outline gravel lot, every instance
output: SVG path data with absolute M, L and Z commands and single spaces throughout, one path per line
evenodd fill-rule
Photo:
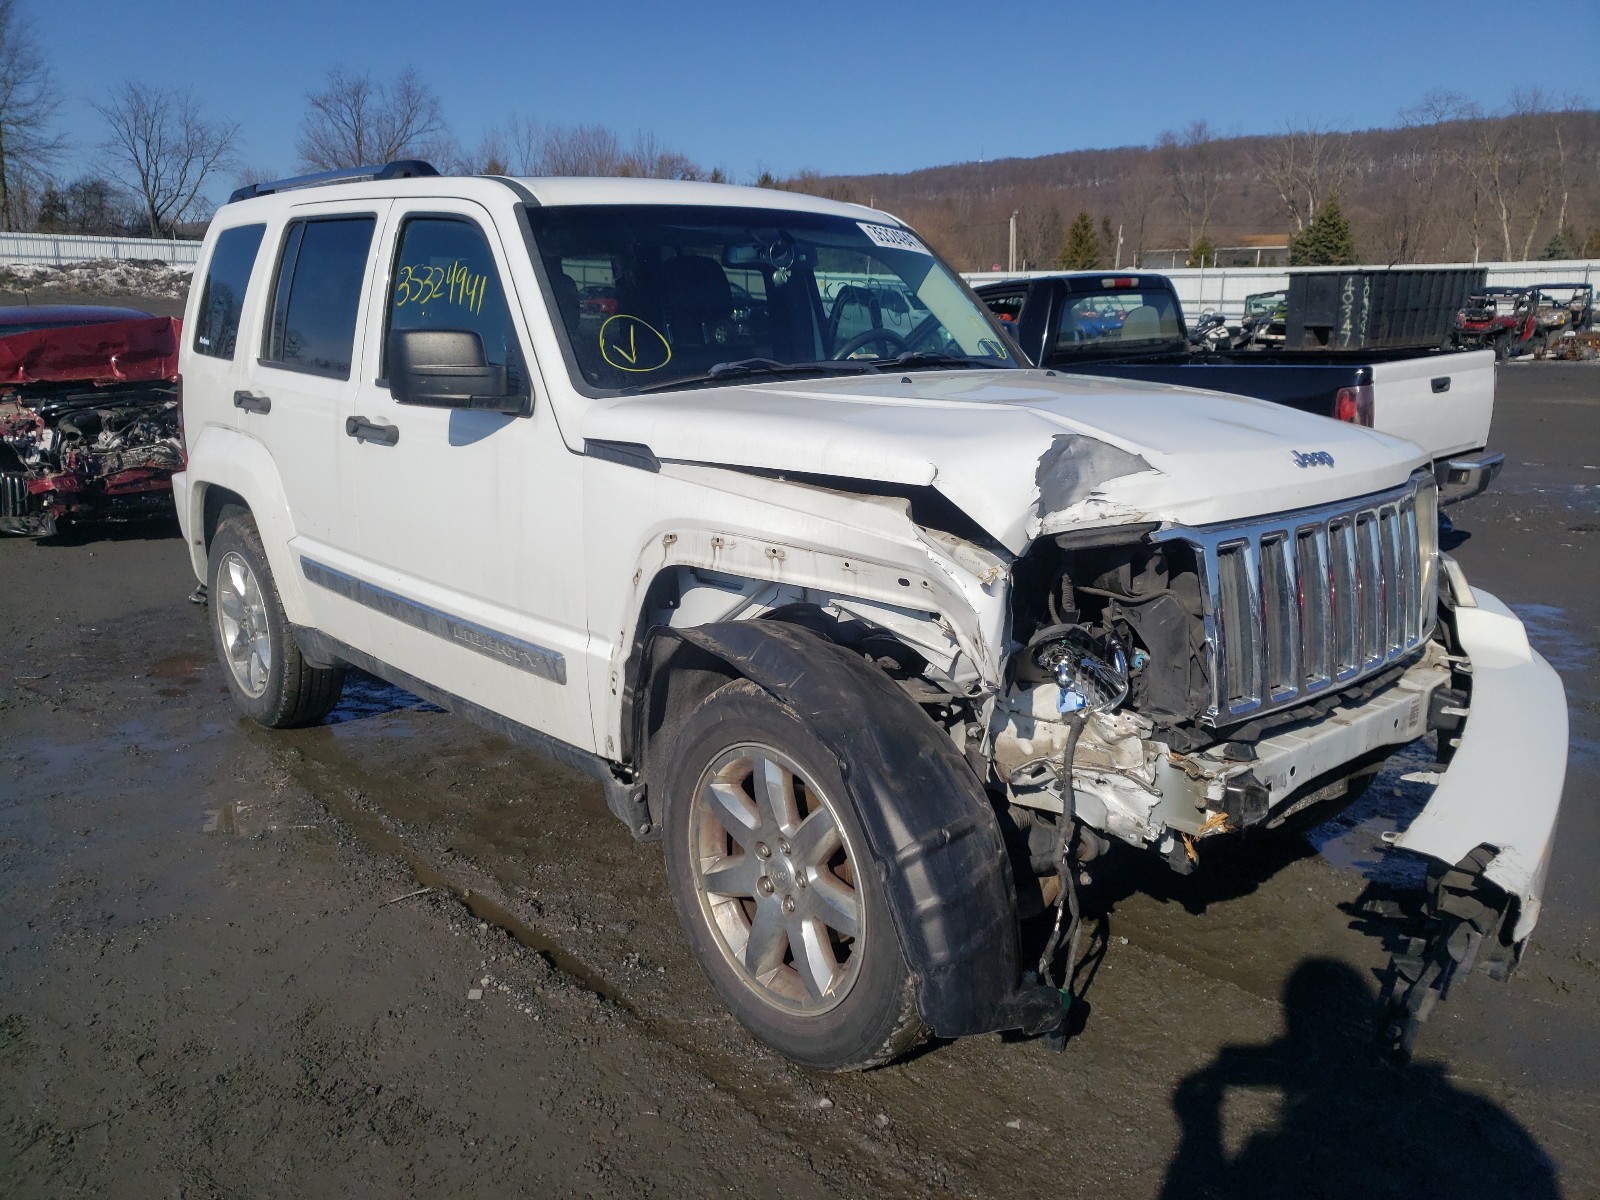
M 1060 1055 L 1040 1043 L 993 1036 L 928 1046 L 909 1061 L 860 1076 L 815 1076 L 764 1052 L 721 1010 L 678 935 L 656 848 L 635 845 L 590 784 L 391 688 L 355 680 L 329 725 L 270 735 L 237 717 L 214 661 L 175 523 L 73 532 L 42 542 L 0 538 L 0 1195 L 13 1196 L 587 1195 L 1302 1196 L 1600 1196 L 1600 871 L 1600 716 L 1595 595 L 1600 592 L 1600 367 L 1543 363 L 1502 366 L 1494 443 L 1510 460 L 1495 491 L 1456 510 L 1455 552 L 1471 578 L 1516 607 L 1568 686 L 1573 732 L 1563 822 L 1537 939 L 1511 983 L 1469 978 L 1425 1029 L 1414 1064 L 1396 1069 L 1373 1050 L 1383 936 L 1347 912 L 1369 881 L 1417 875 L 1378 835 L 1415 811 L 1417 794 L 1391 771 L 1348 819 L 1253 849 L 1185 881 L 1127 861 L 1088 897 L 1106 932 L 1083 1027 Z

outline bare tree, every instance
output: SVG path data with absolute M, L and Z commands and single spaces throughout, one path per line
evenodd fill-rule
M 40 231 L 92 235 L 123 235 L 138 230 L 144 215 L 134 198 L 108 180 L 95 176 L 85 176 L 64 187 L 47 185 L 39 205 L 37 227 Z
M 696 180 L 702 178 L 703 173 L 698 164 L 680 152 L 665 148 L 653 132 L 641 131 L 636 134 L 632 146 L 625 155 L 623 174 L 649 178 Z
M 1154 163 L 1147 158 L 1141 158 L 1124 180 L 1121 188 L 1119 218 L 1123 226 L 1125 243 L 1131 252 L 1129 260 L 1135 266 L 1142 265 L 1142 256 L 1149 247 L 1148 241 L 1152 231 L 1152 223 L 1162 198 L 1161 180 Z
M 205 208 L 204 187 L 220 172 L 232 166 L 238 123 L 207 121 L 190 91 L 173 88 L 159 88 L 127 81 L 103 103 L 94 106 L 110 128 L 110 137 L 103 145 L 115 178 L 140 197 L 150 237 L 174 236 L 179 224 L 198 215 Z
M 1293 232 L 1302 232 L 1328 197 L 1339 193 L 1352 174 L 1351 143 L 1348 134 L 1329 132 L 1312 125 L 1301 128 L 1290 128 L 1282 135 L 1268 141 L 1256 157 L 1256 166 L 1281 199 L 1284 213 L 1293 224 Z
M 534 162 L 534 174 L 556 176 L 617 176 L 625 173 L 626 157 L 620 140 L 614 130 L 598 125 L 579 125 L 567 127 L 553 127 L 543 132 Z
M 1180 135 L 1169 131 L 1159 136 L 1158 147 L 1180 220 L 1187 226 L 1190 246 L 1206 234 L 1212 211 L 1222 191 L 1222 177 L 1220 147 L 1206 120 L 1193 121 Z
M 60 103 L 53 80 L 28 22 L 16 9 L 15 0 L 0 0 L 0 231 L 12 231 L 20 226 L 23 196 L 41 184 L 44 172 L 64 150 L 64 140 L 49 129 Z
M 388 83 L 375 82 L 369 73 L 354 73 L 337 66 L 329 72 L 324 89 L 307 94 L 309 110 L 302 121 L 298 147 L 304 167 L 313 170 L 332 170 L 428 156 L 441 145 L 445 129 L 437 97 L 412 67 L 407 67 Z
M 1383 164 L 1384 183 L 1371 206 L 1370 237 L 1379 258 L 1390 264 L 1423 261 L 1428 252 L 1448 253 L 1448 240 L 1435 237 L 1434 230 L 1443 223 L 1455 227 L 1466 223 L 1465 214 L 1458 210 L 1461 188 L 1444 188 L 1441 184 L 1447 157 L 1440 144 L 1440 123 L 1430 117 L 1424 107 L 1400 112 L 1402 142 L 1392 158 Z
M 1536 234 L 1553 203 L 1559 203 L 1558 230 L 1564 220 L 1570 185 L 1569 145 L 1563 116 L 1539 91 L 1513 93 L 1508 121 L 1498 123 L 1497 153 L 1485 162 L 1491 202 L 1501 229 L 1506 258 L 1530 259 Z M 1523 234 L 1517 246 L 1516 233 Z
M 1018 237 L 1018 250 L 1020 263 L 1023 269 L 1047 267 L 1055 262 L 1062 252 L 1066 242 L 1066 227 L 1059 208 L 1052 204 L 1025 210 L 1019 222 Z

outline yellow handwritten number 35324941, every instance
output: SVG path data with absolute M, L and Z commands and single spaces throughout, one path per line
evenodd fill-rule
M 441 300 L 446 304 L 459 306 L 474 314 L 481 313 L 487 286 L 487 275 L 474 272 L 457 260 L 447 266 L 425 265 L 402 265 L 396 277 L 393 304 L 397 308 L 415 304 L 424 308 L 432 301 Z

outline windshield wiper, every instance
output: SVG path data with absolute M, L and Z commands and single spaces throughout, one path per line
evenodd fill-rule
M 875 360 L 886 367 L 905 368 L 924 368 L 951 367 L 970 368 L 1000 365 L 1000 360 L 930 351 L 907 351 L 892 358 Z
M 788 363 L 766 358 L 750 358 L 716 364 L 701 374 L 691 375 L 636 389 L 635 394 L 646 394 L 692 386 L 697 384 L 726 382 L 753 377 L 775 377 L 849 375 L 877 373 L 879 368 L 870 362 L 861 360 L 830 360 Z

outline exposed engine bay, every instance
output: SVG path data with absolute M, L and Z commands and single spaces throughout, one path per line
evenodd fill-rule
M 1069 813 L 1092 828 L 1132 844 L 1154 847 L 1180 872 L 1192 868 L 1199 839 L 1272 820 L 1360 785 L 1386 752 L 1440 726 L 1437 710 L 1458 704 L 1445 647 L 1431 638 L 1438 585 L 1431 568 L 1437 519 L 1430 482 L 1416 478 L 1409 487 L 1366 499 L 1219 529 L 1106 531 L 1041 540 L 1016 564 L 1011 617 L 1014 654 L 989 724 L 994 775 L 1014 805 L 1041 813 Z
M 165 318 L 41 329 L 0 338 L 0 532 L 33 536 L 52 535 L 63 521 L 130 517 L 171 509 L 171 477 L 183 464 L 176 370 L 178 322 Z

